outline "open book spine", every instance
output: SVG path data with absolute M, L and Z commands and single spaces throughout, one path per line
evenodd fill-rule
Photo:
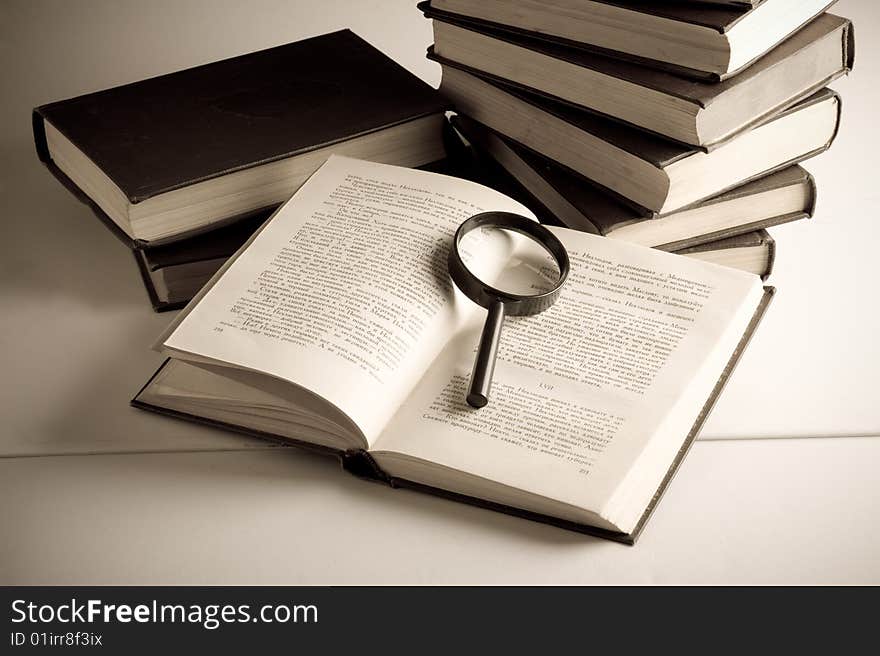
M 241 433 L 280 444 L 302 448 L 315 453 L 336 456 L 345 471 L 362 479 L 388 485 L 393 488 L 409 489 L 581 533 L 632 545 L 636 540 L 698 434 L 762 318 L 775 292 L 774 288 L 765 286 L 763 297 L 748 326 L 691 429 L 684 438 L 675 458 L 632 533 L 618 533 L 469 496 L 399 478 L 390 477 L 381 469 L 366 450 L 340 450 L 250 429 L 152 405 L 138 400 L 138 396 L 144 391 L 167 363 L 160 368 L 131 401 L 132 406 L 149 411 Z

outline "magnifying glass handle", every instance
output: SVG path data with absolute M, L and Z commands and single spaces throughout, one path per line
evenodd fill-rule
M 505 316 L 504 303 L 497 301 L 489 306 L 487 316 L 482 333 L 467 395 L 468 404 L 476 408 L 484 407 L 487 403 L 492 381 L 503 321 Z

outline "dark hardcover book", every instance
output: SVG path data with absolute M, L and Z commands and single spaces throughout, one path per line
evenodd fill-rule
M 785 0 L 767 0 L 758 4 L 721 5 L 689 2 L 650 3 L 639 0 L 586 0 L 577 6 L 552 0 L 523 7 L 501 0 L 431 0 L 418 5 L 428 18 L 467 20 L 521 34 L 532 34 L 543 39 L 575 48 L 591 50 L 695 79 L 722 80 L 738 74 L 834 4 L 835 0 L 805 0 L 793 6 Z
M 344 30 L 38 107 L 32 115 L 35 144 L 40 159 L 71 190 L 130 243 L 164 243 L 225 224 L 255 211 L 278 205 L 333 152 L 413 167 L 444 158 L 439 130 L 447 104 L 436 91 L 349 30 Z
M 697 147 L 684 145 L 588 112 L 449 66 L 444 66 L 441 90 L 451 98 L 458 112 L 577 173 L 637 208 L 643 208 L 645 216 L 661 216 L 693 206 L 706 199 L 799 162 L 827 150 L 836 135 L 840 119 L 840 97 L 833 91 L 826 88 L 766 119 L 753 128 L 707 153 Z
M 497 135 L 466 117 L 456 116 L 452 122 L 471 145 L 470 155 L 479 159 L 472 167 L 482 174 L 484 183 L 516 198 L 538 214 L 543 221 L 674 252 L 684 249 L 812 216 L 816 200 L 816 188 L 812 176 L 802 167 L 795 165 L 742 185 L 681 212 L 674 212 L 658 219 L 652 219 L 571 171 L 509 139 Z
M 716 83 L 687 80 L 672 74 L 586 51 L 553 44 L 532 35 L 519 34 L 451 19 L 434 20 L 434 45 L 429 50 L 429 58 L 559 101 L 602 114 L 683 143 L 711 148 L 721 144 L 784 108 L 820 89 L 852 68 L 855 48 L 851 23 L 846 18 L 824 14 L 773 50 L 742 74 L 723 82 Z

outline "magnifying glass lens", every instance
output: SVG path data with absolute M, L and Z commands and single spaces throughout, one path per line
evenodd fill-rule
M 499 226 L 484 226 L 464 234 L 459 244 L 463 262 L 469 271 L 479 279 L 506 293 L 520 295 L 532 295 L 545 293 L 558 284 L 561 274 L 558 262 L 548 250 L 533 238 Z

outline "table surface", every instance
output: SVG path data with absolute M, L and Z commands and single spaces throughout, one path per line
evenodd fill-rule
M 335 461 L 134 410 L 127 403 L 162 360 L 149 346 L 173 315 L 152 313 L 130 253 L 40 165 L 33 151 L 29 112 L 35 105 L 349 26 L 433 86 L 439 82 L 439 67 L 423 58 L 432 30 L 409 0 L 370 2 L 215 1 L 100 2 L 11 1 L 0 7 L 0 45 L 5 67 L 0 83 L 0 197 L 5 218 L 0 257 L 0 314 L 3 318 L 0 451 L 0 583 L 299 583 L 880 582 L 880 530 L 876 525 L 880 488 L 874 466 L 880 459 L 880 406 L 874 380 L 880 365 L 875 261 L 880 235 L 875 207 L 880 199 L 876 170 L 880 7 L 868 0 L 841 0 L 834 10 L 855 20 L 858 39 L 856 72 L 833 85 L 844 95 L 844 121 L 832 150 L 806 164 L 817 180 L 820 200 L 815 218 L 771 230 L 779 245 L 772 281 L 780 292 L 704 431 L 635 549 L 425 496 L 371 485 L 341 474 Z

